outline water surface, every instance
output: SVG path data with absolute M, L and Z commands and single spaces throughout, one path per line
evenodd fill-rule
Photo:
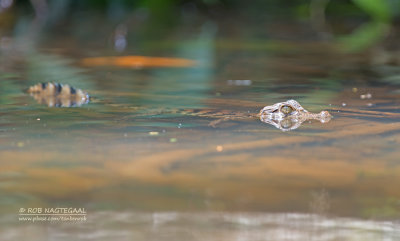
M 133 240 L 395 240 L 399 239 L 400 183 L 400 135 L 399 90 L 395 66 L 388 72 L 386 64 L 370 65 L 368 61 L 374 57 L 339 53 L 334 45 L 319 42 L 274 41 L 262 43 L 253 39 L 218 38 L 214 24 L 207 23 L 199 33 L 189 37 L 175 36 L 173 41 L 150 41 L 142 43 L 154 56 L 181 57 L 198 61 L 197 66 L 178 68 L 121 68 L 113 66 L 86 67 L 80 60 L 89 56 L 108 56 L 109 52 L 101 48 L 83 48 L 80 43 L 67 45 L 48 39 L 29 51 L 21 51 L 11 48 L 0 56 L 3 62 L 11 56 L 17 56 L 1 72 L 0 123 L 0 184 L 1 240 L 18 240 L 28 237 L 32 240 L 84 240 Z M 295 130 L 284 132 L 253 117 L 262 107 L 293 98 L 309 111 L 328 110 L 334 117 L 330 122 L 308 121 Z M 24 91 L 29 85 L 47 81 L 66 83 L 85 90 L 93 97 L 91 103 L 75 108 L 50 108 L 38 103 Z M 81 224 L 66 222 L 27 223 L 17 220 L 20 207 L 85 207 L 88 220 Z M 219 121 L 225 115 L 236 116 Z

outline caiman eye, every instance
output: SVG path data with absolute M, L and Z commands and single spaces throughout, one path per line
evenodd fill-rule
M 294 110 L 291 106 L 287 105 L 283 105 L 280 110 L 283 114 L 287 115 L 293 112 Z

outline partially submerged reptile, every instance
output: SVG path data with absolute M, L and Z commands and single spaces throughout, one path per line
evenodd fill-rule
M 68 85 L 68 84 L 64 85 L 59 83 L 53 83 L 50 82 L 46 83 L 41 83 L 30 87 L 27 91 L 38 103 L 46 105 L 50 107 L 78 107 L 84 104 L 88 103 L 90 98 L 87 92 L 81 90 Z
M 280 102 L 270 106 L 266 106 L 257 113 L 251 113 L 235 112 L 223 110 L 207 110 L 209 109 L 201 110 L 184 110 L 185 114 L 204 117 L 211 117 L 216 119 L 210 122 L 208 126 L 216 127 L 220 123 L 224 121 L 241 119 L 258 118 L 265 123 L 270 124 L 283 131 L 288 131 L 296 129 L 304 122 L 310 120 L 317 120 L 323 123 L 329 122 L 332 117 L 328 111 L 322 111 L 319 113 L 312 113 L 303 108 L 296 100 L 289 100 L 284 102 Z
M 318 120 L 322 123 L 326 123 L 332 118 L 328 111 L 322 111 L 319 113 L 312 113 L 305 110 L 296 100 L 289 100 L 285 102 L 280 102 L 270 106 L 266 106 L 258 113 L 244 113 L 220 110 L 216 112 L 200 110 L 186 110 L 179 112 L 183 114 L 215 118 L 215 120 L 210 122 L 208 126 L 216 127 L 217 124 L 227 120 L 251 118 L 259 118 L 262 122 L 270 124 L 283 131 L 289 131 L 298 128 L 304 121 L 311 120 Z M 90 98 L 87 92 L 80 90 L 68 85 L 64 85 L 57 83 L 41 83 L 31 87 L 27 90 L 40 104 L 44 104 L 50 107 L 73 107 L 80 106 L 88 103 Z
M 264 107 L 259 114 L 260 120 L 264 122 L 275 126 L 283 131 L 289 131 L 298 128 L 304 121 L 311 120 L 318 120 L 322 123 L 330 122 L 331 116 L 328 111 L 322 111 L 319 113 L 313 113 L 309 112 L 302 107 L 297 101 L 293 100 L 287 100 L 289 101 L 277 103 L 273 105 Z

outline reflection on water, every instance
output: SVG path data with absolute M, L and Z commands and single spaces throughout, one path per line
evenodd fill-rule
M 52 239 L 63 240 L 75 235 L 75 240 L 100 239 L 185 240 L 189 239 L 208 240 L 300 240 L 309 239 L 324 240 L 351 239 L 374 240 L 378 239 L 397 240 L 398 234 L 399 202 L 400 163 L 398 146 L 400 125 L 398 103 L 399 93 L 389 88 L 369 87 L 344 87 L 342 91 L 334 87 L 323 87 L 322 93 L 331 93 L 322 97 L 308 85 L 304 88 L 289 86 L 268 89 L 255 80 L 251 86 L 232 86 L 223 81 L 224 85 L 212 87 L 208 78 L 209 73 L 192 76 L 191 82 L 199 84 L 194 88 L 180 84 L 190 77 L 185 70 L 156 70 L 150 74 L 131 72 L 127 75 L 116 73 L 104 78 L 99 87 L 86 88 L 99 100 L 79 108 L 49 108 L 39 105 L 11 80 L 0 82 L 2 87 L 11 91 L 1 97 L 3 107 L 0 111 L 1 142 L 0 157 L 0 211 L 4 216 L 1 221 L 2 240 L 19 240 L 26 233 L 33 240 Z M 336 119 L 326 123 L 305 121 L 300 128 L 289 132 L 283 132 L 254 118 L 249 118 L 250 113 L 257 113 L 265 104 L 283 101 L 294 95 L 311 113 L 327 109 Z M 60 206 L 86 207 L 89 220 L 80 226 L 73 223 L 53 224 L 22 224 L 16 220 L 19 207 L 56 207 Z M 228 118 L 213 126 L 209 124 L 238 112 L 243 118 Z M 201 112 L 209 107 L 215 112 Z M 127 78 L 131 75 L 137 77 L 136 81 Z M 326 214 L 333 218 L 314 216 Z M 113 79 L 119 84 L 109 84 Z M 368 93 L 371 98 L 361 98 Z M 79 70 L 76 75 L 83 78 Z M 157 84 L 149 87 L 148 82 Z M 353 218 L 335 218 L 342 216 Z M 161 85 L 165 80 L 168 85 Z
M 229 241 L 233 240 L 250 241 L 266 241 L 285 240 L 298 241 L 311 240 L 320 241 L 353 240 L 374 241 L 378 240 L 395 241 L 400 239 L 400 222 L 363 220 L 351 218 L 332 218 L 323 216 L 294 213 L 244 213 L 208 212 L 204 213 L 178 212 L 157 212 L 153 213 L 139 212 L 95 212 L 88 215 L 88 220 L 84 224 L 80 223 L 55 222 L 49 223 L 31 223 L 27 221 L 22 225 L 6 228 L 0 227 L 2 232 L 1 241 L 21 240 L 27 238 L 31 240 L 115 240 L 170 240 L 181 241 L 188 240 Z M 15 222 L 15 217 L 7 217 L 10 222 Z
M 70 29 L 71 37 L 56 32 L 38 41 L 37 46 L 22 37 L 28 27 L 21 22 L 18 34 L 2 38 L 0 61 L 0 211 L 0 240 L 90 240 L 394 240 L 399 240 L 400 196 L 400 150 L 399 65 L 389 65 L 385 59 L 377 61 L 375 52 L 342 53 L 334 43 L 310 39 L 309 27 L 282 23 L 268 24 L 254 36 L 249 22 L 226 24 L 211 20 L 185 23 L 160 38 L 144 33 L 142 22 L 134 26 L 127 17 L 126 22 L 98 28 L 99 21 L 86 19 Z M 94 97 L 93 101 L 77 108 L 49 108 L 38 103 L 22 90 L 37 83 L 54 81 L 81 88 Z M 22 223 L 16 219 L 20 207 L 85 207 L 89 220 L 83 223 Z M 264 106 L 282 102 L 294 98 L 312 114 L 326 109 L 334 118 L 331 122 L 323 112 L 312 118 L 288 118 L 284 115 L 277 119 L 266 116 L 265 121 L 276 120 L 270 125 L 260 122 L 257 115 Z M 50 103 L 68 106 L 73 103 L 50 99 Z M 292 112 L 287 106 L 279 111 Z M 137 56 L 160 56 L 153 59 Z M 131 22 L 137 23 L 136 14 Z M 110 46 L 103 46 L 110 39 Z
M 196 65 L 196 62 L 192 60 L 180 58 L 167 58 L 157 57 L 135 56 L 123 56 L 121 57 L 102 57 L 86 58 L 82 59 L 82 64 L 86 66 L 114 66 L 126 68 L 136 68 L 136 69 L 153 67 L 192 67 Z

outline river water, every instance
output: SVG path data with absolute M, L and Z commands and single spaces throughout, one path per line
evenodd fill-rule
M 106 37 L 90 36 L 91 27 L 85 26 L 89 33 L 70 37 L 55 33 L 49 34 L 34 45 L 26 44 L 26 35 L 11 37 L 2 42 L 0 85 L 1 92 L 0 101 L 0 240 L 158 240 L 400 240 L 400 234 L 400 150 L 399 67 L 376 58 L 391 53 L 384 48 L 360 54 L 341 52 L 334 43 L 298 38 L 296 34 L 307 32 L 302 26 L 285 38 L 277 34 L 264 39 L 235 34 L 212 22 L 207 22 L 190 32 L 184 26 L 163 39 L 134 39 L 122 54 L 114 52 Z M 296 130 L 284 131 L 259 120 L 256 115 L 263 107 L 294 98 L 310 112 L 329 111 L 333 118 L 325 124 L 315 120 L 304 121 Z M 90 102 L 79 107 L 67 108 L 48 107 L 38 102 L 24 91 L 36 83 L 53 81 L 68 84 L 89 92 Z M 136 65 L 131 67 L 113 65 L 87 66 L 82 61 L 85 57 L 140 55 L 182 58 L 197 61 L 190 67 Z M 85 221 L 35 221 L 21 218 L 31 208 L 71 207 L 86 209 Z M 286 26 L 276 25 L 280 32 Z

